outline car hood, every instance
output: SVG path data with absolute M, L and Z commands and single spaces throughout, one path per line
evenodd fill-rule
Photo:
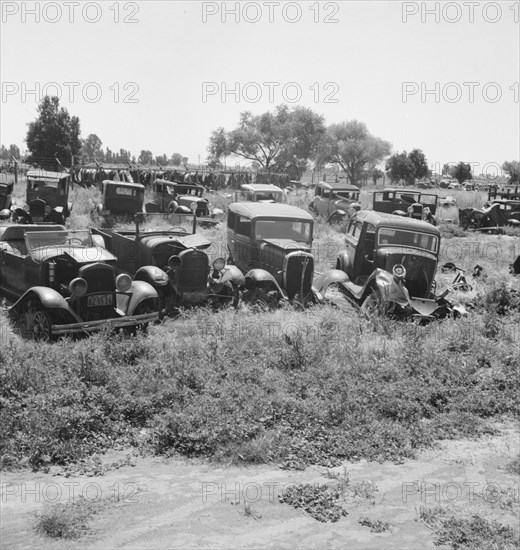
M 67 246 L 52 246 L 50 247 L 43 247 L 35 250 L 31 253 L 31 257 L 37 262 L 45 261 L 58 256 L 66 255 L 78 263 L 87 263 L 98 262 L 115 261 L 116 257 L 107 250 L 101 247 L 86 247 L 82 248 Z
M 152 249 L 157 246 L 166 243 L 182 247 L 187 249 L 192 248 L 203 249 L 208 248 L 211 244 L 211 242 L 199 234 L 191 234 L 193 235 L 179 236 L 172 236 L 170 237 L 166 235 L 163 236 L 159 235 L 141 238 L 142 245 Z
M 288 239 L 263 239 L 263 242 L 268 244 L 274 247 L 288 251 L 301 251 L 310 252 L 310 248 L 307 244 Z

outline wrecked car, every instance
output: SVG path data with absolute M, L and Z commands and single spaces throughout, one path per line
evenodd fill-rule
M 315 214 L 323 217 L 330 223 L 337 223 L 345 220 L 353 215 L 362 208 L 359 203 L 360 191 L 358 187 L 344 183 L 320 182 L 316 185 L 314 198 L 308 208 Z
M 277 203 L 244 202 L 231 204 L 228 210 L 227 233 L 227 244 L 230 262 L 237 266 L 245 275 L 245 285 L 247 290 L 262 289 L 267 292 L 275 291 L 281 299 L 292 300 L 298 297 L 302 302 L 322 300 L 324 296 L 313 286 L 314 276 L 314 257 L 311 251 L 313 236 L 314 219 L 309 213 L 295 206 Z M 323 275 L 332 283 L 346 280 L 345 274 L 336 270 L 332 270 Z
M 102 202 L 97 207 L 97 211 L 101 216 L 120 215 L 132 215 L 138 212 L 143 212 L 144 206 L 144 196 L 145 188 L 143 184 L 136 183 L 108 180 L 102 181 Z
M 239 287 L 244 285 L 244 277 L 237 267 L 227 264 L 224 258 L 217 258 L 211 263 L 206 251 L 212 243 L 203 236 L 196 233 L 196 216 L 192 214 L 143 214 L 136 216 L 136 230 L 92 229 L 93 233 L 103 238 L 104 246 L 117 257 L 117 267 L 121 272 L 130 274 L 138 281 L 146 281 L 155 288 L 159 295 L 162 309 L 171 313 L 180 307 L 213 304 L 239 306 Z M 155 229 L 161 221 L 171 225 L 166 229 Z
M 481 209 L 471 208 L 459 209 L 459 223 L 463 229 L 488 230 L 499 227 L 510 226 L 520 227 L 520 200 L 496 199 L 487 204 Z
M 285 196 L 283 190 L 278 186 L 271 184 L 242 184 L 239 192 L 235 193 L 235 202 L 247 201 L 248 202 L 260 202 L 267 203 L 284 202 L 284 198 Z
M 398 317 L 413 317 L 425 320 L 443 317 L 458 310 L 445 299 L 447 292 L 439 296 L 434 296 L 435 278 L 440 248 L 440 234 L 437 228 L 423 221 L 371 211 L 360 211 L 349 223 L 345 238 L 345 249 L 338 257 L 336 267 L 348 275 L 348 280 L 338 285 L 349 300 L 365 311 L 372 312 L 378 308 Z
M 381 191 L 374 192 L 373 197 L 373 210 L 379 212 L 393 214 L 407 215 L 412 218 L 422 220 L 425 216 L 425 211 L 433 216 L 436 214 L 438 203 L 438 196 L 435 194 L 429 194 L 403 189 L 398 189 L 388 188 Z
M 159 319 L 157 291 L 145 281 L 134 281 L 127 275 L 116 276 L 115 264 L 116 260 L 89 231 L 70 231 L 59 225 L 11 225 L 0 229 L 0 294 L 14 304 L 8 309 L 9 319 L 24 338 L 47 341 L 59 336 L 89 333 L 106 329 L 135 329 Z

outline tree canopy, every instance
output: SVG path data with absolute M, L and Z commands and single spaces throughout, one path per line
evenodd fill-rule
M 520 184 L 520 161 L 505 161 L 502 166 L 503 171 L 507 174 L 509 179 L 509 183 L 514 184 Z
M 416 179 L 420 179 L 430 175 L 430 172 L 425 155 L 420 149 L 414 149 L 409 153 L 397 153 L 393 155 L 387 160 L 386 169 L 392 182 L 395 183 L 404 180 L 410 185 L 414 184 Z
M 467 180 L 471 180 L 473 176 L 472 175 L 471 168 L 470 164 L 467 164 L 461 161 L 457 165 L 454 170 L 453 175 L 457 181 L 461 184 Z
M 330 125 L 322 142 L 318 157 L 320 165 L 331 164 L 338 165 L 346 174 L 351 184 L 355 185 L 362 181 L 364 170 L 377 166 L 384 158 L 390 154 L 391 144 L 378 137 L 373 136 L 368 130 L 365 124 L 356 120 L 352 120 Z
M 235 129 L 228 131 L 221 127 L 211 133 L 208 149 L 210 162 L 215 162 L 226 156 L 235 156 L 240 157 L 251 162 L 255 162 L 268 171 L 278 170 L 282 171 L 294 164 L 300 170 L 304 170 L 309 162 L 316 154 L 321 141 L 325 133 L 324 118 L 309 109 L 301 106 L 290 108 L 284 104 L 276 108 L 274 112 L 267 112 L 256 116 L 247 111 L 241 113 L 239 124 Z
M 38 116 L 36 120 L 28 124 L 28 131 L 25 139 L 29 153 L 27 161 L 37 163 L 43 166 L 47 164 L 55 166 L 54 157 L 58 159 L 63 166 L 71 166 L 72 156 L 79 157 L 81 152 L 82 144 L 80 137 L 80 122 L 78 117 L 69 115 L 68 110 L 59 107 L 59 97 L 44 96 L 38 107 Z

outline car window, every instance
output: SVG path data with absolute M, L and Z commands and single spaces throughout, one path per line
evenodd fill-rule
M 235 220 L 236 216 L 234 212 L 229 211 L 228 214 L 228 219 L 227 224 L 228 228 L 234 231 L 235 225 Z
M 236 231 L 238 234 L 246 236 L 250 236 L 251 232 L 251 221 L 249 218 L 242 216 L 237 216 L 236 225 Z
M 156 187 L 157 192 L 161 192 L 161 193 L 163 192 L 163 188 L 162 184 L 157 184 Z
M 438 239 L 436 235 L 413 231 L 391 228 L 380 228 L 378 236 L 378 246 L 408 246 L 425 250 L 436 253 L 438 249 Z
M 273 220 L 257 220 L 255 224 L 255 240 L 270 239 L 285 239 L 310 244 L 312 236 L 312 226 L 311 222 L 284 220 L 277 219 Z
M 383 193 L 379 192 L 375 193 L 374 194 L 374 201 L 375 201 L 379 202 L 383 200 Z
M 136 190 L 132 188 L 122 187 L 116 187 L 115 190 L 115 194 L 123 196 L 136 196 Z
M 327 189 L 323 189 L 322 192 L 322 197 L 327 199 L 330 198 L 331 192 L 331 191 Z

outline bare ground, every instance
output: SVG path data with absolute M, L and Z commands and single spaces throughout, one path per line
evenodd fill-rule
M 226 467 L 206 462 L 181 459 L 137 458 L 135 465 L 110 470 L 103 476 L 91 477 L 83 475 L 69 478 L 53 473 L 6 473 L 2 475 L 1 548 L 86 548 L 93 549 L 126 548 L 380 548 L 413 549 L 434 548 L 434 534 L 431 526 L 420 518 L 421 509 L 443 506 L 451 515 L 464 518 L 476 513 L 489 520 L 493 519 L 519 530 L 519 478 L 504 467 L 518 455 L 520 448 L 520 430 L 512 424 L 502 424 L 500 435 L 474 440 L 446 441 L 415 459 L 400 464 L 363 462 L 346 464 L 332 470 L 316 467 L 301 471 L 285 471 L 272 466 L 248 467 Z M 291 484 L 310 483 L 332 483 L 331 470 L 343 476 L 346 469 L 353 490 L 363 481 L 366 491 L 348 491 L 343 504 L 349 514 L 336 523 L 321 523 L 303 511 L 279 502 L 278 495 Z M 56 540 L 37 534 L 34 529 L 37 516 L 51 502 L 67 503 L 71 495 L 96 500 L 101 496 L 111 502 L 94 515 L 90 524 L 91 532 L 79 540 Z M 390 524 L 388 532 L 376 533 L 358 523 L 361 516 Z M 121 457 L 115 453 L 101 458 L 105 463 Z M 374 484 L 378 491 L 369 490 Z

